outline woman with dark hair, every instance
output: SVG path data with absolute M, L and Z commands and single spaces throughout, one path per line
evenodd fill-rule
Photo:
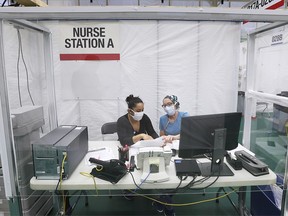
M 126 98 L 126 102 L 128 106 L 127 114 L 120 117 L 117 122 L 117 132 L 119 140 L 122 146 L 126 145 L 130 146 L 137 142 L 141 140 L 149 140 L 154 139 L 159 137 L 155 131 L 153 127 L 150 119 L 144 112 L 144 103 L 139 97 L 135 97 L 131 94 Z

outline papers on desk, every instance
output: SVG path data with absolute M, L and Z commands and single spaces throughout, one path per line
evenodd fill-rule
M 103 161 L 108 160 L 116 158 L 115 157 L 111 148 L 110 148 L 105 147 L 101 148 L 93 150 L 89 150 L 85 157 L 85 164 L 89 166 L 94 164 L 89 162 L 90 157 L 92 157 L 99 160 L 105 160 Z
M 161 137 L 151 140 L 142 140 L 137 142 L 130 147 L 136 148 L 147 147 L 159 147 L 163 145 L 164 143 L 163 139 L 161 138 L 163 137 Z
M 163 139 L 161 138 L 163 137 L 161 137 L 151 140 L 142 140 L 137 142 L 131 146 L 130 146 L 129 150 L 129 154 L 130 156 L 133 155 L 137 155 L 139 151 L 139 148 L 148 147 L 161 147 L 164 143 Z
M 165 144 L 168 146 L 172 149 L 179 150 L 179 140 L 173 140 L 172 143 Z
M 164 142 L 162 138 L 163 137 L 161 137 L 151 140 L 142 140 L 137 142 L 131 146 L 130 147 L 129 152 L 130 156 L 133 155 L 137 155 L 139 151 L 139 148 L 146 147 L 159 147 L 163 146 Z M 170 147 L 170 149 L 180 150 L 179 149 L 179 140 L 175 140 L 171 143 L 167 143 L 166 145 Z

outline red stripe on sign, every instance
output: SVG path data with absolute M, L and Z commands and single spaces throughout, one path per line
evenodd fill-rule
M 93 60 L 120 60 L 120 54 L 60 54 L 60 60 Z
M 284 5 L 284 0 L 280 0 L 282 1 L 278 2 L 275 4 L 267 8 L 267 9 L 271 10 L 272 9 L 273 10 L 278 8 Z

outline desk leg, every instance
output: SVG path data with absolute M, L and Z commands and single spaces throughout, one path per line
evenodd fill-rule
M 81 191 L 76 191 L 72 194 L 70 196 L 69 191 L 64 190 L 66 191 L 61 191 L 58 193 L 57 194 L 55 193 L 57 200 L 58 204 L 57 209 L 58 209 L 57 216 L 70 216 L 78 203 L 78 202 L 82 196 L 83 195 L 84 195 L 85 201 L 85 206 L 88 206 L 88 197 L 87 192 L 83 190 Z M 76 200 L 71 205 L 70 198 L 75 196 L 75 197 L 77 196 Z M 75 194 L 78 193 L 80 192 L 79 196 Z M 65 195 L 65 199 L 64 197 Z M 65 207 L 65 211 L 64 209 Z
M 63 216 L 67 216 L 71 215 L 72 211 L 71 212 L 70 199 L 69 191 L 62 191 L 65 193 L 61 196 L 60 197 L 60 198 L 62 202 L 59 203 L 63 204 L 61 206 L 62 211 L 61 212 L 65 215 Z M 64 195 L 64 199 L 63 197 Z
M 216 197 L 217 198 L 219 197 L 221 191 L 223 191 L 227 197 L 232 206 L 233 206 L 238 213 L 239 213 L 238 207 L 232 200 L 228 194 L 227 196 L 227 193 L 223 187 L 222 187 L 220 188 L 219 188 L 217 192 Z M 219 199 L 218 199 L 216 199 L 216 203 L 219 203 Z M 232 189 L 233 191 L 233 188 Z
M 238 206 L 233 202 L 229 196 L 229 194 L 227 197 L 240 216 L 250 216 L 250 214 L 248 210 L 246 208 L 246 204 L 245 206 L 246 200 L 246 186 L 242 186 L 244 187 L 240 187 L 238 193 L 237 191 L 238 197 Z M 216 198 L 219 197 L 220 192 L 222 191 L 226 194 L 227 194 L 224 188 L 222 187 L 218 189 L 216 196 Z M 219 199 L 216 199 L 216 202 L 219 203 Z
M 83 190 L 79 192 L 81 193 L 79 194 L 73 204 L 71 206 L 70 200 L 70 196 L 66 196 L 66 203 L 67 207 L 66 210 L 66 214 L 64 215 L 70 216 L 74 210 L 79 201 L 82 196 L 83 195 L 84 195 L 85 201 L 85 206 L 88 206 L 88 199 L 87 192 Z M 76 191 L 75 193 L 71 195 L 71 196 L 75 196 L 76 193 L 80 191 Z
M 244 216 L 246 211 L 245 203 L 246 201 L 246 188 L 248 187 L 244 186 L 239 188 L 238 197 L 238 202 L 239 214 L 240 216 Z

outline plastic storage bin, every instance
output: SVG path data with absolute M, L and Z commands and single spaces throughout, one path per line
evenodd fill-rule
M 281 196 L 281 194 L 276 194 L 275 190 L 272 189 L 273 185 L 266 185 L 262 186 L 252 186 L 251 189 L 251 214 L 254 216 L 280 216 L 281 212 L 281 208 L 277 206 L 277 200 L 276 202 L 277 197 Z M 279 175 L 277 175 L 277 182 L 275 187 L 279 187 L 278 193 L 281 189 L 283 184 L 283 177 Z

